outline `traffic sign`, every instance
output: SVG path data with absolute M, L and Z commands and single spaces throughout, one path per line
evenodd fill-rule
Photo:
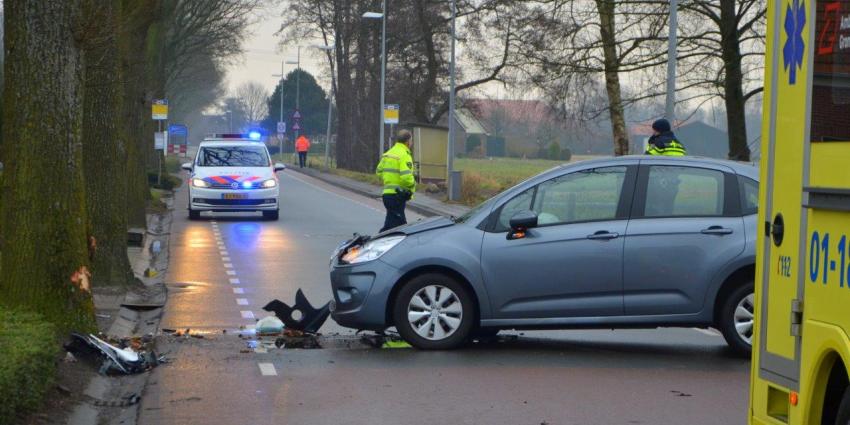
M 285 134 L 286 132 L 286 122 L 281 121 L 277 123 L 277 133 L 281 134 Z
M 302 115 L 299 110 L 296 109 L 293 114 L 292 116 L 293 120 L 300 120 L 302 119 Z
M 296 121 L 292 126 L 292 130 L 294 131 L 298 131 L 302 129 L 301 128 L 300 123 Z
M 173 136 L 181 136 L 185 137 L 188 133 L 188 129 L 185 125 L 177 124 L 171 124 L 173 125 L 169 125 L 168 130 L 169 134 Z
M 168 120 L 168 103 L 167 99 L 154 99 L 152 105 L 152 120 Z
M 384 108 L 384 124 L 399 124 L 399 104 L 386 104 Z
M 163 150 L 167 149 L 167 132 L 155 132 L 155 150 Z

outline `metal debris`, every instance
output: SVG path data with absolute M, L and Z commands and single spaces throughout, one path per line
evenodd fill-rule
M 136 351 L 131 348 L 119 348 L 103 340 L 92 334 L 85 336 L 73 332 L 71 341 L 65 347 L 68 352 L 81 356 L 95 356 L 101 359 L 100 373 L 105 374 L 113 373 L 134 374 L 146 371 L 165 361 L 164 357 L 157 356 L 155 352 Z M 139 339 L 134 338 L 130 340 L 130 344 L 140 347 Z
M 300 330 L 310 333 L 316 333 L 327 319 L 330 314 L 330 302 L 318 309 L 314 308 L 305 297 L 301 289 L 297 290 L 294 308 L 276 299 L 268 303 L 268 304 L 262 308 L 266 311 L 273 312 L 284 324 L 287 329 Z M 295 319 L 292 315 L 296 312 L 300 312 L 300 319 Z

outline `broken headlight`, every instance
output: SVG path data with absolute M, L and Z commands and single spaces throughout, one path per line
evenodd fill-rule
M 375 260 L 387 252 L 401 242 L 406 237 L 403 235 L 385 237 L 370 241 L 362 245 L 351 247 L 342 257 L 342 261 L 349 264 L 356 264 Z

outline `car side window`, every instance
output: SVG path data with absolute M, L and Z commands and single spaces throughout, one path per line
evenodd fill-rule
M 510 219 L 518 212 L 531 209 L 531 203 L 535 188 L 531 188 L 516 196 L 501 207 L 495 230 L 497 232 L 504 232 L 510 230 Z
M 741 199 L 742 215 L 749 215 L 758 213 L 759 191 L 758 182 L 747 177 L 739 176 Z
M 649 170 L 644 211 L 644 217 L 651 217 L 722 216 L 724 211 L 725 183 L 725 176 L 723 172 L 715 170 L 692 167 L 672 166 L 650 166 Z
M 538 215 L 538 225 L 542 226 L 575 222 L 616 219 L 617 209 L 626 174 L 627 167 L 623 166 L 592 169 L 580 171 L 567 174 L 540 184 L 535 197 L 533 209 Z

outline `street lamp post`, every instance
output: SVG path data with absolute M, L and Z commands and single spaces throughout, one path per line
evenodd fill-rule
M 456 9 L 456 0 L 451 0 L 451 36 L 450 71 L 450 86 L 449 101 L 448 124 L 449 131 L 447 149 L 447 177 L 448 181 L 447 188 L 449 201 L 453 201 L 457 200 L 455 185 L 458 183 L 453 175 L 454 143 L 455 145 L 455 122 L 454 118 L 455 114 L 455 64 L 456 60 L 455 53 L 456 25 L 455 27 Z
M 296 75 L 296 110 L 300 111 L 300 75 L 301 71 L 300 66 L 300 46 L 298 46 L 298 55 L 296 61 L 286 61 L 285 64 L 296 65 L 297 70 Z M 294 137 L 298 138 L 299 132 L 295 130 L 292 131 L 295 131 Z
M 382 0 L 382 12 L 367 12 L 362 15 L 363 18 L 370 19 L 382 19 L 381 53 L 381 80 L 380 107 L 379 120 L 380 124 L 379 131 L 380 145 L 379 156 L 379 160 L 383 153 L 384 149 L 384 120 L 385 96 L 386 55 L 386 0 Z
M 677 0 L 670 0 L 669 21 L 668 50 L 667 81 L 665 117 L 673 123 L 675 116 L 675 100 L 676 78 L 677 44 Z
M 324 164 L 326 168 L 329 168 L 329 149 L 331 137 L 332 110 L 332 106 L 336 88 L 335 89 L 336 84 L 335 80 L 334 69 L 331 51 L 335 48 L 335 45 L 322 45 L 313 47 L 327 52 L 329 62 L 331 77 L 331 87 L 329 91 L 328 104 L 327 125 L 324 158 Z
M 228 114 L 229 122 L 229 128 L 228 132 L 231 133 L 232 133 L 232 111 L 230 110 L 226 110 L 225 113 Z

